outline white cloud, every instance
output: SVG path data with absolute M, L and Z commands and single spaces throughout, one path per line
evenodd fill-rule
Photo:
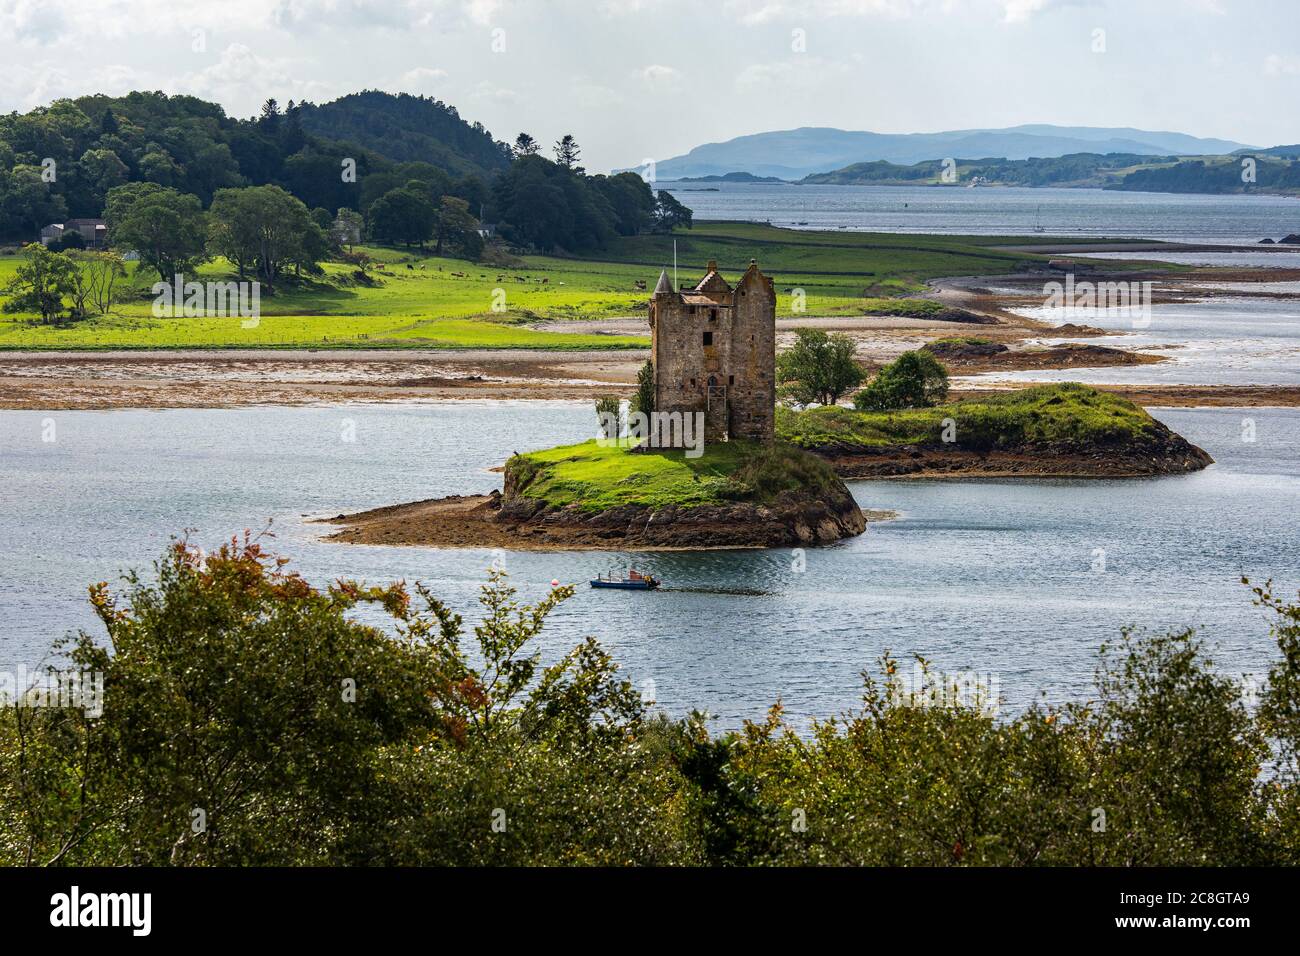
M 571 89 L 571 95 L 574 103 L 584 109 L 600 109 L 618 105 L 624 102 L 624 98 L 622 94 L 608 86 L 579 77 L 574 79 Z
M 769 89 L 805 91 L 820 88 L 829 81 L 837 81 L 850 71 L 846 63 L 801 55 L 791 59 L 763 64 L 751 64 L 736 76 L 735 84 L 738 91 L 747 92 L 763 89 Z
M 1027 21 L 1035 14 L 1042 11 L 1048 5 L 1048 0 L 1001 0 L 1004 11 L 1004 20 L 1010 23 Z
M 307 99 L 317 101 L 331 98 L 347 91 L 338 89 L 331 83 L 298 78 L 302 75 L 288 60 L 262 57 L 245 44 L 233 43 L 224 48 L 216 62 L 200 70 L 186 74 L 175 82 L 175 86 L 181 90 L 223 104 L 233 115 L 250 114 L 266 98 L 272 96 L 282 101 Z
M 442 81 L 447 80 L 448 72 L 442 69 L 425 67 L 416 67 L 403 73 L 401 79 L 401 88 L 408 92 L 428 92 L 443 85 Z
M 96 93 L 120 95 L 135 89 L 152 89 L 157 86 L 156 79 L 123 64 L 103 64 L 86 69 L 70 69 L 64 64 L 57 65 L 47 63 L 36 66 L 13 64 L 0 68 L 0 102 L 12 104 L 24 110 L 46 105 L 56 99 Z
M 1265 58 L 1263 68 L 1266 74 L 1272 76 L 1291 75 L 1300 74 L 1300 56 L 1271 54 Z
M 672 67 L 659 64 L 651 64 L 637 71 L 640 80 L 647 88 L 657 92 L 674 92 L 680 89 L 683 78 L 681 72 Z
M 515 102 L 518 98 L 518 94 L 513 90 L 497 86 L 488 81 L 482 81 L 473 88 L 470 93 L 472 99 L 506 104 Z
M 846 17 L 862 17 L 881 16 L 891 18 L 902 18 L 921 8 L 930 4 L 933 0 L 726 0 L 725 9 L 728 16 L 750 25 L 762 24 L 778 20 L 813 20 Z
M 57 4 L 35 0 L 0 0 L 0 37 L 17 40 L 22 43 L 48 45 L 60 39 L 67 29 L 62 10 Z

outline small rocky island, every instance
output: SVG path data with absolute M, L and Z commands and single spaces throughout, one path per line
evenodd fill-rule
M 819 457 L 781 442 L 768 445 L 739 440 L 709 447 L 699 458 L 688 458 L 683 451 L 610 447 L 594 441 L 511 457 L 504 469 L 504 491 L 484 496 L 459 496 L 404 504 L 328 519 L 344 527 L 330 539 L 354 543 L 547 550 L 658 550 L 819 546 L 864 532 L 868 518 L 888 515 L 863 512 L 830 466 Z
M 928 408 L 883 412 L 858 411 L 836 406 L 797 411 L 778 409 L 777 433 L 782 439 L 824 458 L 842 478 L 963 477 L 1119 478 L 1165 476 L 1197 471 L 1214 463 L 1210 455 L 1181 437 L 1138 406 L 1118 395 L 1077 383 L 1061 383 L 990 394 Z

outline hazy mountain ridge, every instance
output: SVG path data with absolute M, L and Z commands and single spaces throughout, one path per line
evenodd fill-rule
M 662 179 L 715 176 L 735 171 L 794 180 L 856 164 L 881 160 L 903 165 L 958 156 L 995 156 L 1009 159 L 1050 158 L 1076 153 L 1128 153 L 1140 155 L 1191 155 L 1224 154 L 1252 147 L 1229 140 L 1196 137 L 1181 133 L 1127 128 L 1061 127 L 1045 124 L 1030 124 L 1002 129 L 973 129 L 926 133 L 892 134 L 814 127 L 750 134 L 719 143 L 701 144 L 682 156 L 656 161 L 656 177 Z

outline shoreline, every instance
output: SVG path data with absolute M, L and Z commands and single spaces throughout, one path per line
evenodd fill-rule
M 445 549 L 505 549 L 517 551 L 609 551 L 672 552 L 758 550 L 776 547 L 830 546 L 864 533 L 870 524 L 895 518 L 897 512 L 860 508 L 842 485 L 843 500 L 810 501 L 800 505 L 757 505 L 743 502 L 724 506 L 707 505 L 690 508 L 627 506 L 586 514 L 573 509 L 533 508 L 534 502 L 507 498 L 497 491 L 484 495 L 456 495 L 391 505 L 328 517 L 307 519 L 307 523 L 333 526 L 339 529 L 321 536 L 323 541 L 351 545 L 426 547 Z
M 588 401 L 607 394 L 629 395 L 649 350 L 603 349 L 548 350 L 508 349 L 250 349 L 0 351 L 0 410 L 220 409 L 255 406 L 310 407 L 362 404 L 415 404 L 463 400 L 510 401 Z M 872 314 L 778 317 L 777 348 L 788 346 L 798 328 L 815 328 L 848 334 L 855 340 L 858 361 L 870 372 L 904 352 L 943 338 L 983 338 L 1000 348 L 993 353 L 940 356 L 954 377 L 952 395 L 957 398 L 1027 386 L 1033 382 L 960 381 L 962 377 L 987 373 L 1105 368 L 1168 361 L 1168 356 L 1119 347 L 1090 345 L 1088 337 L 1123 334 L 1076 325 L 1059 328 L 1013 311 L 1041 300 L 1037 288 L 1064 275 L 1059 268 L 996 276 L 952 276 L 929 280 L 927 292 L 913 294 L 970 314 L 971 322 Z M 1103 259 L 1078 263 L 1079 272 L 1092 281 L 1155 279 L 1157 303 L 1247 296 L 1255 293 L 1205 287 L 1210 283 L 1264 283 L 1300 280 L 1300 269 L 1219 267 L 1111 269 Z M 1300 385 L 1101 384 L 1095 385 L 1144 405 L 1170 407 L 1300 407 Z M 649 325 L 642 315 L 619 318 L 536 323 L 539 330 L 646 334 Z M 1089 244 L 1057 244 L 1023 248 L 1064 254 L 1084 252 Z M 1133 243 L 1132 248 L 1195 251 L 1203 246 Z M 1265 290 L 1268 298 L 1300 298 Z M 1114 243 L 1097 248 L 1123 252 Z M 1063 339 L 1064 343 L 1041 344 L 1043 339 Z

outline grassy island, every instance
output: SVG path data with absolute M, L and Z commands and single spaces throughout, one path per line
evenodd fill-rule
M 862 533 L 869 516 L 864 514 L 841 479 L 825 459 L 784 442 L 768 445 L 738 441 L 707 446 L 699 457 L 687 457 L 684 451 L 604 446 L 593 441 L 514 456 L 505 465 L 504 493 L 417 502 L 331 519 L 346 527 L 333 538 L 357 543 L 540 549 L 642 550 L 777 547 L 824 544 Z
M 1150 416 L 1144 409 L 1117 395 L 1075 382 L 1040 386 L 926 408 L 891 411 L 860 411 L 836 406 L 801 410 L 777 409 L 777 433 L 784 441 L 828 457 L 843 476 L 1007 471 L 1013 473 L 1071 476 L 1120 476 L 1177 473 L 1206 467 L 1213 459 Z

